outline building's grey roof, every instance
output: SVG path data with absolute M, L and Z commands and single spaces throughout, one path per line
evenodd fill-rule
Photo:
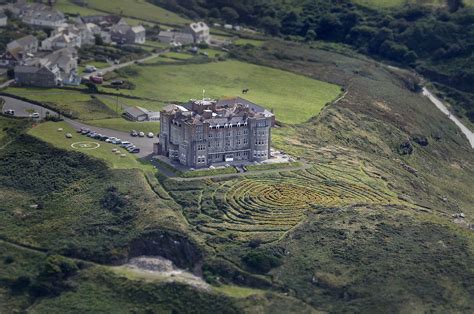
M 0 10 L 0 18 L 6 18 L 7 17 L 3 10 Z
M 18 47 L 22 47 L 23 48 L 26 46 L 37 43 L 38 42 L 37 38 L 31 35 L 28 35 L 13 41 L 8 44 L 7 47 L 9 49 L 14 49 Z
M 42 67 L 34 66 L 16 66 L 14 70 L 16 74 L 17 73 L 30 74 L 37 73 L 41 68 Z
M 181 32 L 173 31 L 167 30 L 169 31 L 160 31 L 159 35 L 158 36 L 162 38 L 169 38 L 172 40 L 179 42 L 183 41 L 186 42 L 192 42 L 194 41 L 194 37 L 190 34 Z
M 64 20 L 64 14 L 61 12 L 57 10 L 53 10 L 45 6 L 41 9 L 36 10 L 36 9 L 29 10 L 24 13 L 23 18 L 25 18 L 36 19 L 45 21 L 56 22 Z
M 261 106 L 240 97 L 234 97 L 232 98 L 226 98 L 220 99 L 216 102 L 217 107 L 222 107 L 229 106 L 229 107 L 233 106 L 237 104 L 241 104 L 245 106 L 247 106 L 251 109 L 256 112 L 264 112 L 266 109 Z
M 148 114 L 148 110 L 145 109 L 137 106 L 135 107 L 130 107 L 125 110 L 126 113 L 134 117 L 143 116 L 141 115 L 146 115 Z

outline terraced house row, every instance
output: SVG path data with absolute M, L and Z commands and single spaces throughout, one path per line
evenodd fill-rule
M 257 105 L 240 98 L 218 100 L 193 100 L 183 106 L 171 105 L 165 107 L 160 116 L 160 142 L 158 146 L 158 153 L 189 167 L 199 168 L 221 163 L 241 163 L 247 161 L 262 161 L 270 158 L 271 136 L 271 128 L 274 123 L 274 115 L 269 111 Z

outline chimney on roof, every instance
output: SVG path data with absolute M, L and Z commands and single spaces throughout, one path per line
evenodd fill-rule
M 212 110 L 206 109 L 202 112 L 204 113 L 202 114 L 205 119 L 209 119 L 212 118 Z

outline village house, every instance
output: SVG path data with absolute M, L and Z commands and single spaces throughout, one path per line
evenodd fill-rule
M 9 67 L 21 64 L 24 61 L 29 58 L 32 58 L 38 50 L 38 41 L 35 37 L 31 35 L 26 36 L 21 38 L 13 41 L 7 44 L 6 50 L 0 57 L 0 66 Z
M 146 32 L 144 27 L 140 25 L 138 26 L 131 26 L 127 24 L 123 19 L 118 24 L 114 25 L 110 30 L 111 40 L 116 43 L 121 44 L 144 44 L 146 40 Z
M 28 35 L 13 41 L 7 44 L 7 50 L 12 50 L 18 48 L 20 48 L 23 53 L 28 54 L 33 54 L 37 52 L 39 43 L 36 37 L 35 37 L 31 35 Z
M 88 24 L 89 23 L 97 25 L 102 28 L 106 28 L 115 25 L 120 22 L 122 18 L 120 16 L 114 15 L 93 15 L 91 16 L 85 16 L 81 17 L 81 19 L 84 24 Z
M 24 65 L 15 67 L 15 80 L 18 85 L 23 86 L 49 87 L 53 87 L 61 85 L 61 80 L 60 71 L 58 67 L 54 67 L 52 68 L 40 64 L 36 65 Z
M 160 126 L 159 143 L 157 147 L 157 153 L 166 156 L 172 160 L 189 167 L 200 168 L 221 163 L 236 163 L 260 161 L 266 160 L 270 157 L 271 131 L 274 115 L 263 108 L 257 111 L 249 106 L 239 103 L 228 105 L 218 101 L 205 99 L 203 100 L 194 100 L 184 106 L 174 105 L 169 105 L 160 112 Z
M 207 24 L 201 21 L 201 22 L 192 23 L 186 26 L 183 31 L 185 33 L 191 34 L 192 35 L 194 39 L 194 43 L 210 43 L 210 30 Z
M 30 60 L 24 64 L 15 67 L 15 80 L 18 85 L 25 86 L 50 87 L 62 85 L 78 85 L 80 82 L 80 78 L 77 74 L 77 50 L 64 48 L 56 51 L 41 58 L 37 58 Z
M 177 31 L 168 30 L 164 31 L 160 31 L 159 35 L 158 36 L 159 41 L 164 43 L 171 44 L 177 44 L 186 45 L 193 44 L 194 42 L 194 38 L 191 34 L 187 33 L 179 32 Z
M 23 7 L 20 15 L 23 22 L 28 25 L 35 26 L 50 28 L 55 28 L 61 26 L 66 21 L 63 13 L 57 10 L 52 9 L 46 5 L 38 4 L 28 4 Z
M 67 34 L 61 33 L 50 37 L 42 41 L 41 48 L 43 50 L 50 51 L 65 48 L 80 48 L 82 43 L 81 38 L 79 35 L 72 33 Z
M 7 26 L 8 18 L 4 12 L 3 10 L 1 11 L 0 12 L 0 27 L 4 27 Z

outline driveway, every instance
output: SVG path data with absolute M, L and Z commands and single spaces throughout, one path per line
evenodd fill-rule
M 135 64 L 137 62 L 145 62 L 154 58 L 160 55 L 161 54 L 168 52 L 170 50 L 165 50 L 159 53 L 152 53 L 151 55 L 141 59 L 134 60 L 119 64 L 114 65 L 104 68 L 98 69 L 97 71 L 90 73 L 86 74 L 83 78 L 85 79 L 89 79 L 91 75 L 92 76 L 96 76 L 100 73 L 99 72 L 103 74 L 104 75 L 109 72 L 125 67 Z
M 132 137 L 129 133 L 110 129 L 97 127 L 88 125 L 79 121 L 66 118 L 63 120 L 76 129 L 86 128 L 109 137 L 116 137 L 130 142 L 140 149 L 139 157 L 147 157 L 153 154 L 153 144 L 158 142 L 158 138 L 155 136 L 154 138 L 142 137 L 144 138 L 136 137 Z M 28 102 L 5 96 L 0 96 L 5 99 L 5 103 L 2 109 L 2 112 L 9 109 L 15 110 L 15 117 L 29 117 L 32 112 L 38 112 L 43 119 L 46 115 L 46 111 L 52 114 L 56 114 L 56 112 Z M 86 136 L 77 134 L 77 136 L 86 138 Z
M 6 96 L 1 96 L 1 98 L 5 99 L 5 103 L 1 111 L 4 112 L 11 109 L 15 111 L 15 117 L 29 117 L 34 111 L 40 114 L 41 118 L 45 118 L 48 112 L 51 114 L 58 114 L 53 111 L 34 104 L 17 99 Z

